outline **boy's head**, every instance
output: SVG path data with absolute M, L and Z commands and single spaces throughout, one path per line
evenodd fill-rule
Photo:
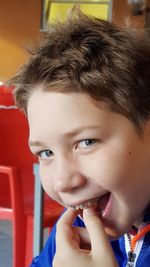
M 133 31 L 129 30 L 121 29 L 114 25 L 106 21 L 100 20 L 95 18 L 91 19 L 82 14 L 75 15 L 64 23 L 58 23 L 51 25 L 49 33 L 41 45 L 33 53 L 31 58 L 15 78 L 16 92 L 16 100 L 19 106 L 26 111 L 27 107 L 28 99 L 32 91 L 36 89 L 36 85 L 41 85 L 43 90 L 51 90 L 63 92 L 81 92 L 86 93 L 96 100 L 102 100 L 108 103 L 110 109 L 122 114 L 129 118 L 140 131 L 141 126 L 144 121 L 148 119 L 150 110 L 150 81 L 149 77 L 150 69 L 150 53 L 149 40 L 143 38 Z
M 111 23 L 96 19 L 91 19 L 81 14 L 63 23 L 53 25 L 50 32 L 45 41 L 37 50 L 30 60 L 14 79 L 16 87 L 16 100 L 19 106 L 25 110 L 29 119 L 30 134 L 29 143 L 32 151 L 39 157 L 41 177 L 44 188 L 52 198 L 66 206 L 94 205 L 99 213 L 108 235 L 114 238 L 124 233 L 134 222 L 138 223 L 150 201 L 150 181 L 149 177 L 150 167 L 150 133 L 149 116 L 150 102 L 150 81 L 149 77 L 150 63 L 150 47 L 144 40 L 130 32 L 119 29 Z

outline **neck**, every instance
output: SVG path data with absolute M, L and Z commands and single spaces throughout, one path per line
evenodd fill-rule
M 142 223 L 145 222 L 150 222 L 150 203 L 148 206 L 138 219 L 134 224 L 135 227 L 138 228 L 139 228 Z

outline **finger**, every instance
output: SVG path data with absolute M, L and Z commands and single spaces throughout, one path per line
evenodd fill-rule
M 74 227 L 74 231 L 76 232 L 77 236 L 79 236 L 79 245 L 81 249 L 91 250 L 91 244 L 89 234 L 86 228 L 82 227 Z
M 112 249 L 110 245 L 110 243 L 106 234 L 102 223 L 99 216 L 94 209 L 95 208 L 89 208 L 84 210 L 83 213 L 84 222 L 90 237 L 91 242 L 92 252 L 91 250 L 93 256 L 104 257 L 105 255 L 109 257 L 110 256 L 112 257 L 113 255 Z M 108 255 L 109 253 L 110 255 Z
M 72 208 L 68 208 L 64 213 L 59 220 L 58 224 L 61 226 L 61 225 L 66 224 L 72 225 L 74 221 L 78 214 L 78 212 Z
M 72 210 L 74 209 L 69 208 L 62 216 L 58 222 L 57 225 L 56 243 L 57 249 L 60 248 L 62 249 L 65 244 L 65 246 L 66 248 L 71 249 L 71 247 L 76 248 L 78 245 L 77 239 L 78 240 L 77 236 L 73 230 L 73 228 L 72 226 L 74 221 L 77 216 L 77 211 Z

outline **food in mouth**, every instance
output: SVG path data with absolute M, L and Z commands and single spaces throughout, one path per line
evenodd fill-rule
M 107 193 L 105 194 L 100 197 L 93 199 L 89 200 L 86 202 L 80 205 L 74 206 L 71 207 L 75 210 L 82 210 L 87 208 L 92 207 L 96 210 L 101 217 L 103 217 L 105 211 L 107 207 L 107 205 L 110 199 L 110 193 Z

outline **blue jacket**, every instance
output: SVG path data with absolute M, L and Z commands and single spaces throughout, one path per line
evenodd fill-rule
M 34 259 L 30 266 L 31 267 L 52 267 L 52 263 L 55 252 L 55 241 L 56 229 L 56 225 L 55 225 L 51 233 L 43 250 L 39 256 Z M 136 267 L 150 267 L 150 232 L 145 235 L 143 244 L 139 255 L 136 263 Z M 124 236 L 122 236 L 122 237 L 115 241 L 111 242 L 116 258 L 120 267 L 126 267 L 127 259 L 127 257 L 125 249 L 125 243 Z M 84 227 L 84 225 L 81 219 L 77 217 L 77 218 L 74 224 L 75 226 L 79 226 Z

